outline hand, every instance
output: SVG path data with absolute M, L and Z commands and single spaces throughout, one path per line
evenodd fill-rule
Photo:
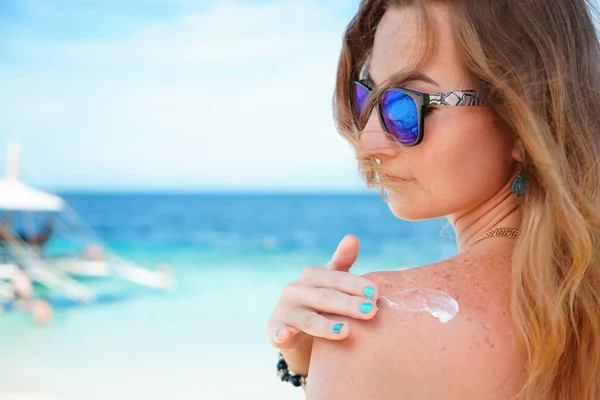
M 364 320 L 372 319 L 377 312 L 376 302 L 379 294 L 376 285 L 371 281 L 348 272 L 358 257 L 359 243 L 355 236 L 347 235 L 341 241 L 330 262 L 323 267 L 308 267 L 301 274 L 297 281 L 289 284 L 285 287 L 267 325 L 269 339 L 274 347 L 282 349 L 294 348 L 306 335 L 334 340 L 345 339 L 350 333 L 348 324 L 335 319 L 324 317 L 321 313 L 344 316 Z

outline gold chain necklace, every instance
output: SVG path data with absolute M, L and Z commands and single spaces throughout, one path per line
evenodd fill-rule
M 501 237 L 516 238 L 520 229 L 512 228 L 498 227 L 500 228 L 495 228 L 489 231 L 475 240 L 475 241 L 471 243 L 470 247 L 472 247 L 483 240 L 488 238 L 495 237 Z

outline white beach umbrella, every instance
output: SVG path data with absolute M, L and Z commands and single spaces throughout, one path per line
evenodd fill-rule
M 64 201 L 60 197 L 34 188 L 14 178 L 9 177 L 0 179 L 0 210 L 15 211 L 61 211 L 64 206 Z

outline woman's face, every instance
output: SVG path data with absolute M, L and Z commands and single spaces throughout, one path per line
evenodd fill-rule
M 372 157 L 377 159 L 386 172 L 399 180 L 400 187 L 389 192 L 389 205 L 393 213 L 400 218 L 412 220 L 434 218 L 467 212 L 489 199 L 505 186 L 514 173 L 513 136 L 495 116 L 489 107 L 443 107 L 437 107 L 425 119 L 423 140 L 419 145 L 412 147 L 402 147 L 395 145 L 382 129 L 376 110 L 372 112 L 362 135 L 360 143 L 361 150 L 375 150 Z M 421 36 L 418 11 L 410 7 L 396 8 L 392 7 L 386 12 L 377 28 L 370 64 L 369 72 L 375 86 L 385 85 L 390 78 L 407 66 L 418 49 Z M 431 61 L 419 72 L 431 78 L 436 84 L 416 80 L 405 83 L 402 87 L 426 93 L 476 89 L 475 83 L 461 63 L 454 42 L 450 8 L 441 5 L 432 7 L 432 21 L 439 40 Z

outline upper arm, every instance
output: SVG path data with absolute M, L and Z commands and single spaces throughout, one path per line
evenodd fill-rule
M 406 310 L 392 308 L 380 299 L 377 303 L 379 310 L 375 317 L 369 321 L 342 319 L 349 325 L 350 335 L 342 341 L 329 341 L 315 338 L 309 373 L 309 381 L 307 392 L 307 399 L 353 399 L 376 398 L 412 399 L 421 398 L 432 390 L 419 384 L 424 381 L 422 373 L 427 372 L 429 382 L 436 382 L 433 377 L 442 373 L 444 367 L 438 363 L 433 364 L 429 362 L 435 349 L 443 347 L 443 343 L 432 343 L 429 334 L 432 329 L 433 318 L 424 313 L 412 313 Z M 389 295 L 389 289 L 378 274 L 371 274 L 367 277 L 380 286 L 381 295 Z M 424 371 L 425 364 L 428 371 Z
M 342 319 L 349 324 L 350 335 L 342 341 L 330 341 L 323 339 L 315 339 L 309 372 L 307 391 L 307 399 L 342 399 L 346 400 L 372 398 L 381 399 L 461 399 L 482 398 L 478 388 L 470 381 L 471 374 L 467 372 L 474 368 L 473 359 L 467 355 L 474 343 L 469 341 L 469 326 L 464 315 L 459 314 L 448 323 L 442 323 L 425 312 L 417 312 L 389 307 L 385 301 L 378 300 L 378 314 L 370 321 Z M 397 284 L 391 287 L 385 278 L 385 273 L 369 274 L 368 278 L 375 282 L 384 296 L 407 288 L 399 288 Z M 411 280 L 412 287 L 419 284 L 418 280 Z

